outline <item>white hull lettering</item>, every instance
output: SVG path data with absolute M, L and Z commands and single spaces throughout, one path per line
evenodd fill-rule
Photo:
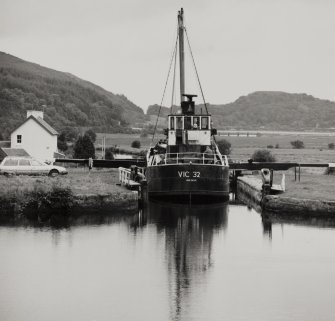
M 182 171 L 178 171 L 178 174 L 179 178 L 200 178 L 200 172 L 194 171 L 196 172 Z

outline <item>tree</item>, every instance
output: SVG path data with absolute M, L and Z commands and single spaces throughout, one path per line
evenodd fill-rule
M 114 158 L 113 148 L 106 148 L 105 155 L 105 159 L 109 160 L 113 160 Z
M 292 141 L 290 142 L 292 146 L 292 148 L 296 149 L 300 149 L 304 148 L 304 144 L 303 141 L 299 140 L 294 140 L 296 141 Z
M 131 143 L 131 147 L 134 148 L 138 148 L 138 150 L 141 146 L 141 144 L 139 140 L 135 140 Z
M 274 156 L 273 156 L 269 150 L 264 149 L 262 150 L 256 150 L 251 157 L 254 160 L 252 161 L 261 162 L 275 162 L 276 160 Z
M 229 155 L 231 152 L 231 143 L 228 141 L 224 139 L 221 140 L 217 142 L 217 143 L 220 153 L 224 155 Z
M 85 136 L 79 136 L 74 146 L 74 158 L 78 158 L 87 159 L 91 157 L 91 158 L 95 158 L 95 148 L 93 143 L 88 135 L 83 135 Z
M 67 143 L 65 141 L 59 140 L 57 142 L 57 148 L 61 151 L 65 152 L 68 148 Z
M 63 132 L 58 136 L 57 141 L 57 148 L 62 151 L 65 152 L 68 148 L 66 140 L 66 136 L 64 132 Z
M 96 133 L 91 129 L 87 130 L 85 133 L 85 135 L 88 135 L 91 139 L 91 140 L 94 144 L 96 140 Z
M 67 127 L 61 132 L 61 134 L 65 135 L 65 141 L 69 142 L 73 142 L 78 139 L 79 134 L 78 130 L 75 128 L 71 127 Z

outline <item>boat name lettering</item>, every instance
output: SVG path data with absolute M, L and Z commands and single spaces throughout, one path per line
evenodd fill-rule
M 178 171 L 178 174 L 180 178 L 184 177 L 187 178 L 191 178 L 189 177 L 195 178 L 199 178 L 200 176 L 200 172 L 196 171 L 191 172 L 187 171 Z

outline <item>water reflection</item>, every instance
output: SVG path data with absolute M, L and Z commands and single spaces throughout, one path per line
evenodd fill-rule
M 332 247 L 335 242 L 334 222 L 314 219 L 296 221 L 270 216 L 261 215 L 243 205 L 221 204 L 213 206 L 194 206 L 156 203 L 150 202 L 140 213 L 101 213 L 95 216 L 82 216 L 72 221 L 70 226 L 65 228 L 0 226 L 0 285 L 0 320 L 102 320 L 149 320 L 214 320 L 253 320 L 335 320 L 334 304 L 335 296 L 335 255 Z
M 168 272 L 171 320 L 180 320 L 183 314 L 183 308 L 188 307 L 189 295 L 192 291 L 192 286 L 199 286 L 199 279 L 203 283 L 206 276 L 206 272 L 210 269 L 213 263 L 212 258 L 212 250 L 213 236 L 217 231 L 225 229 L 227 225 L 227 220 L 228 204 L 204 205 L 197 205 L 191 206 L 187 205 L 167 204 L 150 201 L 144 211 L 144 217 L 143 222 L 155 224 L 159 232 L 165 232 L 166 265 Z
M 287 215 L 281 213 L 280 215 L 272 213 L 263 212 L 261 215 L 264 235 L 268 235 L 271 239 L 272 233 L 272 229 L 273 225 L 277 224 L 284 225 L 282 224 L 288 225 L 305 226 L 321 228 L 335 228 L 335 218 L 327 217 L 313 217 L 309 216 L 305 217 L 300 215 L 295 215 L 291 214 Z

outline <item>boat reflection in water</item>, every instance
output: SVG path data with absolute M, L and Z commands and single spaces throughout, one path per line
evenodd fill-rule
M 189 302 L 189 296 L 192 292 L 192 287 L 198 287 L 206 283 L 206 272 L 211 268 L 212 262 L 212 245 L 215 234 L 225 229 L 227 225 L 228 203 L 217 203 L 214 205 L 192 205 L 164 203 L 156 201 L 152 201 L 147 203 L 142 215 L 142 224 L 155 224 L 159 233 L 164 233 L 165 237 L 165 252 L 166 265 L 168 273 L 170 305 L 171 312 L 170 316 L 172 320 L 179 320 L 183 314 L 182 310 L 187 308 L 191 302 Z

